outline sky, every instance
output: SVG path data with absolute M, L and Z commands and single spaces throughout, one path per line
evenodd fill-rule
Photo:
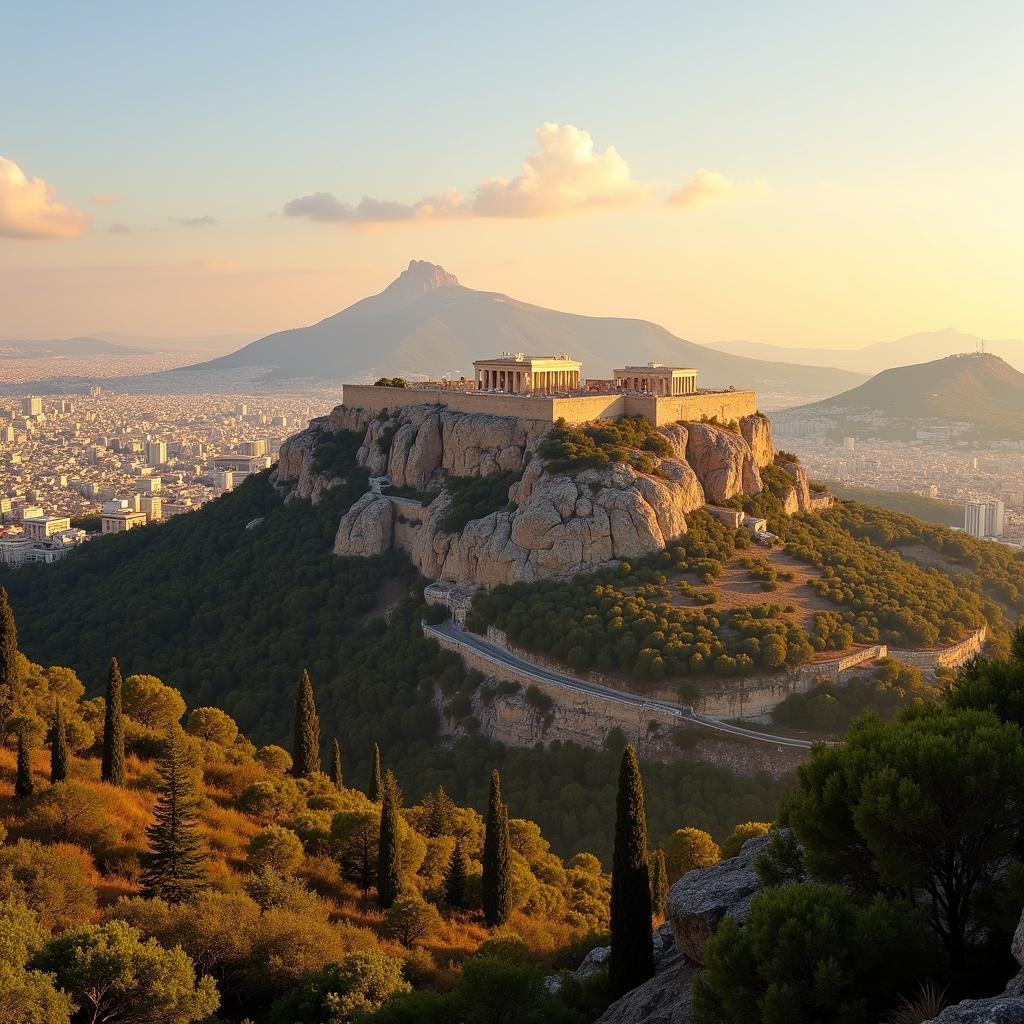
M 695 341 L 746 339 L 793 346 L 852 347 L 949 326 L 990 338 L 1024 337 L 1024 6 L 1018 0 L 822 3 L 478 3 L 151 2 L 4 4 L 0 18 L 4 102 L 0 107 L 0 337 L 52 338 L 106 331 L 152 336 L 257 335 L 317 321 L 386 286 L 414 257 L 441 264 L 465 285 L 572 312 L 642 317 Z

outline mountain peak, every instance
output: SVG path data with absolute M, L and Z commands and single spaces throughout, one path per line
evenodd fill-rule
M 393 295 L 398 294 L 409 297 L 425 294 L 437 288 L 448 286 L 458 286 L 459 282 L 456 276 L 446 271 L 443 267 L 421 260 L 411 260 L 407 269 L 400 274 L 398 278 L 389 285 L 384 293 Z

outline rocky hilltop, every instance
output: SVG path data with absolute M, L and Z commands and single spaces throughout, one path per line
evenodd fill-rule
M 406 549 L 421 572 L 431 578 L 486 586 L 584 572 L 617 560 L 637 558 L 658 550 L 687 531 L 686 515 L 703 506 L 762 491 L 761 469 L 775 460 L 770 421 L 760 414 L 742 418 L 737 430 L 711 423 L 677 423 L 659 429 L 669 454 L 656 456 L 644 451 L 639 469 L 625 461 L 559 472 L 537 450 L 552 427 L 541 421 L 456 412 L 433 404 L 406 408 L 385 419 L 343 405 L 282 445 L 277 473 L 278 483 L 291 486 L 294 495 L 316 501 L 335 481 L 313 470 L 312 450 L 324 435 L 341 429 L 366 432 L 356 460 L 374 476 L 388 476 L 394 488 L 437 494 L 427 505 L 369 491 L 340 520 L 334 550 L 339 555 L 373 556 L 396 545 Z M 450 478 L 485 477 L 499 473 L 518 475 L 494 510 L 452 531 L 450 525 L 453 497 L 444 482 Z M 789 503 L 794 510 L 807 505 L 806 482 L 797 474 Z

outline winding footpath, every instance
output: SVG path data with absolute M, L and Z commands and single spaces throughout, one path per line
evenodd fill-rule
M 699 714 L 691 707 L 645 697 L 584 680 L 538 665 L 523 658 L 479 635 L 460 629 L 450 619 L 438 625 L 422 624 L 424 634 L 474 652 L 499 666 L 503 666 L 537 681 L 642 710 L 655 708 L 702 727 L 777 746 L 809 750 L 812 745 L 810 741 L 770 734 L 748 729 Z

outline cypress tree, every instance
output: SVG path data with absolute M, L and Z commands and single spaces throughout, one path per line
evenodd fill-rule
M 160 781 L 153 821 L 146 830 L 150 850 L 142 855 L 142 889 L 145 896 L 161 898 L 172 903 L 179 903 L 195 895 L 206 883 L 206 850 L 197 815 L 198 801 L 183 731 L 176 725 L 170 729 L 157 768 Z
M 500 777 L 498 771 L 494 770 L 491 775 L 489 801 L 486 822 L 483 855 L 482 896 L 483 909 L 486 922 L 492 927 L 504 924 L 511 914 L 511 849 L 507 810 L 501 798 Z
M 320 724 L 316 710 L 312 684 L 308 672 L 303 670 L 295 700 L 294 721 L 293 775 L 297 778 L 308 777 L 321 771 L 320 756 Z
M 445 876 L 445 896 L 447 904 L 454 908 L 462 908 L 465 903 L 466 878 L 468 868 L 461 837 L 457 837 Z
M 665 918 L 667 910 L 668 886 L 667 869 L 664 851 L 660 849 L 651 852 L 649 859 L 650 884 L 652 911 L 655 916 Z
M 377 802 L 381 801 L 383 790 L 383 785 L 381 769 L 381 758 L 379 745 L 374 742 L 373 749 L 373 757 L 370 784 L 369 797 L 372 801 Z
M 55 706 L 55 715 L 52 729 L 51 746 L 51 761 L 50 780 L 51 784 L 65 781 L 68 776 L 70 753 L 67 736 L 67 731 L 63 716 L 62 706 L 58 700 Z
M 14 615 L 10 606 L 6 589 L 0 586 L 0 732 L 6 731 L 6 722 L 11 712 L 20 687 L 20 664 L 18 658 L 17 633 Z
M 113 657 L 110 662 L 105 699 L 105 710 L 101 770 L 101 780 L 121 787 L 125 781 L 124 727 L 122 709 L 122 678 L 117 658 Z
M 389 769 L 383 783 L 383 793 L 378 850 L 377 891 L 378 905 L 384 909 L 390 908 L 400 894 L 401 885 L 399 871 L 398 820 L 398 808 L 400 796 L 393 776 Z
M 335 787 L 340 791 L 343 787 L 343 766 L 341 749 L 338 740 L 334 739 L 332 743 L 332 753 L 330 775 L 331 780 Z
M 617 999 L 654 975 L 651 935 L 651 895 L 648 862 L 647 833 L 642 779 L 635 748 L 629 744 L 623 753 L 618 784 L 611 894 L 609 980 L 612 998 Z
M 35 792 L 31 772 L 31 764 L 29 747 L 25 728 L 18 731 L 17 764 L 14 792 L 14 796 L 20 800 L 29 797 Z

